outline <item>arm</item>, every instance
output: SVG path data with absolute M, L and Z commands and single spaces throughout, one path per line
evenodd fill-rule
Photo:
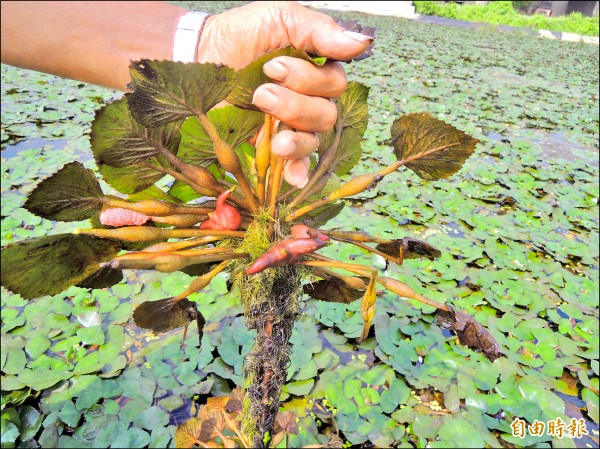
M 129 71 L 130 60 L 145 58 L 154 59 L 171 59 L 174 35 L 178 20 L 188 10 L 162 2 L 44 2 L 1 1 L 1 58 L 3 63 L 91 83 L 123 91 L 130 80 Z

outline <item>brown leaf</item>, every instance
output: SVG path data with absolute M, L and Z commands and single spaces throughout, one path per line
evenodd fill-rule
M 454 309 L 452 309 L 448 312 L 441 310 L 437 310 L 437 318 L 439 325 L 443 328 L 455 331 L 459 339 L 460 343 L 468 347 L 481 350 L 485 356 L 492 362 L 505 354 L 489 331 L 476 321 L 473 317 Z
M 345 30 L 360 33 L 375 38 L 375 34 L 376 28 L 368 26 L 364 27 L 359 23 L 355 21 L 344 21 L 339 19 L 335 22 Z M 372 49 L 374 45 L 372 41 L 365 51 L 358 56 L 352 59 L 351 61 L 359 61 L 367 58 L 372 55 Z
M 297 422 L 297 417 L 295 413 L 290 411 L 282 412 L 277 415 L 274 427 L 274 432 L 286 432 L 292 434 L 298 434 L 299 430 Z
M 225 410 L 230 413 L 239 414 L 242 410 L 242 406 L 245 395 L 245 391 L 239 387 L 237 387 L 233 390 L 232 390 L 228 397 L 228 400 L 225 406 Z
M 322 447 L 327 448 L 342 448 L 343 446 L 343 441 L 337 434 L 333 433 L 332 433 L 329 438 L 328 442 Z
M 304 292 L 314 299 L 318 299 L 323 301 L 348 304 L 358 299 L 363 296 L 363 291 L 358 290 L 351 287 L 338 278 L 332 278 L 328 280 L 323 280 L 309 284 L 303 285 Z
M 191 418 L 179 426 L 177 428 L 175 432 L 175 444 L 177 448 L 192 448 L 198 444 L 198 441 L 202 441 L 201 436 L 203 421 L 197 418 Z
M 441 252 L 436 248 L 423 241 L 407 237 L 394 240 L 390 243 L 384 243 L 376 245 L 376 249 L 385 253 L 394 258 L 405 259 L 412 259 L 424 257 L 431 260 L 441 256 Z
M 409 160 L 405 165 L 423 179 L 431 181 L 446 178 L 459 171 L 465 161 L 473 152 L 478 141 L 455 127 L 433 117 L 427 113 L 413 113 L 402 116 L 394 121 L 391 128 L 392 140 L 396 157 L 400 160 Z
M 190 324 L 192 320 L 197 319 L 198 315 L 196 304 L 185 298 L 179 301 L 174 302 L 172 298 L 166 298 L 156 301 L 147 301 L 141 304 L 134 310 L 133 317 L 136 324 L 139 327 L 150 330 L 155 333 L 162 333 L 180 327 L 186 326 Z

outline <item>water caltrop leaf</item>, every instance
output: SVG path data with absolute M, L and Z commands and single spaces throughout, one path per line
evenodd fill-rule
M 385 253 L 395 258 L 404 259 L 413 259 L 423 257 L 432 260 L 441 256 L 441 252 L 436 248 L 423 241 L 407 237 L 402 238 L 404 239 L 396 239 L 389 243 L 384 243 L 376 245 L 376 249 Z
M 304 51 L 289 46 L 265 54 L 256 59 L 245 67 L 237 71 L 237 76 L 236 85 L 227 98 L 228 102 L 242 109 L 259 110 L 252 102 L 254 92 L 260 85 L 272 82 L 271 78 L 267 77 L 263 71 L 263 65 L 274 58 L 282 56 L 289 56 L 303 59 L 316 64 L 310 56 Z
M 75 285 L 78 287 L 85 288 L 98 289 L 110 287 L 117 284 L 123 280 L 123 272 L 119 269 L 114 269 L 107 265 L 106 265 L 83 280 Z
M 264 113 L 248 110 L 243 110 L 231 105 L 209 111 L 207 115 L 209 119 L 216 127 L 219 134 L 234 150 L 248 139 L 258 132 L 264 121 Z M 186 162 L 199 165 L 206 166 L 217 160 L 214 150 L 214 144 L 200 123 L 199 119 L 194 116 L 186 119 L 181 128 L 181 142 L 179 146 L 178 156 Z
M 364 293 L 363 291 L 350 287 L 340 279 L 336 278 L 332 278 L 330 279 L 324 280 L 304 285 L 303 289 L 306 294 L 315 299 L 329 302 L 344 303 L 348 304 L 362 297 Z
M 226 98 L 233 88 L 236 78 L 234 70 L 223 65 L 192 63 L 184 63 L 168 61 L 154 61 L 144 59 L 130 63 L 131 87 L 134 92 L 127 94 L 132 116 L 145 126 L 153 127 L 180 120 L 193 115 L 205 114 L 215 105 Z
M 91 218 L 99 213 L 102 208 L 102 202 L 103 194 L 99 183 L 93 171 L 84 167 L 80 162 L 73 162 L 63 166 L 59 171 L 39 183 L 29 196 L 24 206 L 28 211 L 43 218 L 58 221 L 79 221 Z
M 436 317 L 440 326 L 443 328 L 455 331 L 459 339 L 460 343 L 468 347 L 481 350 L 486 358 L 493 362 L 493 361 L 504 355 L 502 350 L 490 332 L 481 325 L 471 316 L 451 308 L 449 312 L 442 310 L 438 310 Z
M 459 130 L 453 126 L 435 118 L 427 113 L 410 113 L 402 116 L 394 121 L 391 128 L 391 134 L 395 154 L 398 160 L 409 160 L 405 165 L 423 179 L 430 181 L 446 178 L 459 171 L 465 161 L 473 152 L 478 140 Z
M 125 194 L 132 194 L 143 191 L 157 182 L 165 176 L 165 173 L 151 167 L 157 167 L 170 168 L 170 164 L 165 160 L 163 156 L 155 156 L 146 161 L 141 164 L 135 164 L 124 167 L 115 167 L 104 164 L 99 166 L 100 173 L 105 181 L 112 187 L 118 191 Z
M 314 228 L 318 228 L 326 224 L 330 220 L 338 215 L 342 210 L 345 206 L 345 202 L 338 201 L 338 202 L 327 204 L 315 209 L 309 213 L 305 214 L 303 222 L 307 225 Z
M 134 310 L 133 317 L 136 324 L 139 327 L 150 330 L 155 333 L 160 333 L 188 325 L 197 318 L 198 314 L 197 308 L 195 303 L 190 301 L 186 298 L 178 301 L 173 301 L 173 298 L 167 298 L 156 301 L 147 301 L 141 304 Z
M 106 164 L 115 167 L 125 167 L 145 161 L 154 156 L 160 154 L 161 150 L 175 154 L 179 145 L 180 137 L 179 131 L 181 120 L 150 128 L 146 128 L 136 121 L 131 114 L 128 105 L 127 99 L 123 98 L 110 103 L 98 111 L 92 124 L 92 129 L 90 138 L 91 146 L 96 162 L 99 167 Z
M 85 235 L 60 234 L 25 240 L 2 247 L 1 256 L 2 269 L 1 278 L 1 285 L 27 299 L 32 299 L 45 295 L 54 295 L 82 281 L 101 268 L 99 264 L 109 261 L 118 253 L 121 245 L 117 242 Z

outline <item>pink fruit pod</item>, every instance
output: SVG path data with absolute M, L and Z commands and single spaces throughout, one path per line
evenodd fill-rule
M 116 227 L 125 226 L 139 226 L 145 224 L 151 218 L 142 213 L 137 212 L 122 208 L 107 208 L 102 210 L 99 216 L 100 222 L 104 225 Z
M 209 213 L 209 219 L 205 221 L 201 224 L 200 229 L 229 230 L 238 230 L 242 222 L 242 217 L 236 208 L 226 203 L 226 201 L 234 189 L 230 189 L 220 194 L 217 199 L 216 204 L 216 208 L 214 212 Z
M 322 241 L 326 242 L 330 240 L 328 236 L 318 232 L 319 231 L 302 224 L 296 224 L 291 227 L 291 234 L 296 238 L 311 238 L 313 239 L 317 238 Z
M 246 276 L 258 273 L 268 268 L 286 265 L 296 260 L 304 255 L 316 251 L 327 244 L 318 238 L 317 239 L 305 238 L 295 238 L 280 241 L 274 245 L 262 255 L 254 261 L 254 262 L 245 272 Z

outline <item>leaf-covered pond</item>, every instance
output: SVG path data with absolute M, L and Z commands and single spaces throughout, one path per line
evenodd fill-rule
M 366 194 L 356 197 L 328 227 L 342 226 L 384 236 L 407 236 L 425 239 L 444 253 L 437 260 L 407 260 L 401 267 L 381 265 L 382 271 L 439 301 L 450 302 L 469 313 L 490 330 L 508 356 L 492 362 L 457 343 L 452 335 L 436 325 L 432 308 L 403 300 L 389 293 L 379 299 L 373 328 L 365 344 L 356 345 L 363 326 L 359 304 L 328 304 L 306 298 L 292 337 L 292 357 L 283 398 L 285 409 L 298 412 L 300 432 L 289 441 L 294 446 L 323 443 L 327 438 L 318 432 L 335 423 L 344 441 L 354 444 L 414 447 L 498 447 L 512 444 L 527 447 L 581 447 L 598 445 L 598 227 L 598 136 L 598 65 L 597 46 L 544 40 L 486 29 L 466 30 L 373 16 L 333 13 L 377 28 L 376 45 L 371 59 L 346 66 L 350 78 L 370 86 L 370 122 L 362 148 L 368 157 L 354 173 L 369 172 L 368 159 L 388 163 L 394 158 L 388 147 L 389 124 L 398 114 L 427 111 L 480 139 L 482 143 L 460 173 L 446 181 L 425 183 L 410 171 L 391 175 Z M 218 276 L 205 291 L 191 296 L 208 320 L 200 353 L 195 329 L 190 330 L 182 350 L 180 331 L 157 338 L 138 329 L 131 322 L 132 309 L 142 301 L 177 295 L 190 278 L 186 274 L 126 273 L 127 281 L 103 291 L 72 287 L 64 293 L 30 303 L 2 289 L 2 443 L 48 447 L 165 447 L 172 444 L 175 426 L 189 417 L 206 396 L 225 394 L 242 382 L 242 362 L 255 337 L 244 325 L 240 304 L 227 293 L 226 278 Z M 117 92 L 2 65 L 2 245 L 28 237 L 67 231 L 84 223 L 54 223 L 34 216 L 20 207 L 37 182 L 74 159 L 94 169 L 87 137 L 95 110 Z M 564 435 L 513 436 L 510 424 L 517 417 L 530 423 L 564 420 Z M 322 252 L 341 260 L 372 263 L 360 250 L 333 245 Z M 194 9 L 218 11 L 237 2 L 196 2 Z M 567 426 L 574 420 L 585 425 L 589 435 L 573 440 Z

